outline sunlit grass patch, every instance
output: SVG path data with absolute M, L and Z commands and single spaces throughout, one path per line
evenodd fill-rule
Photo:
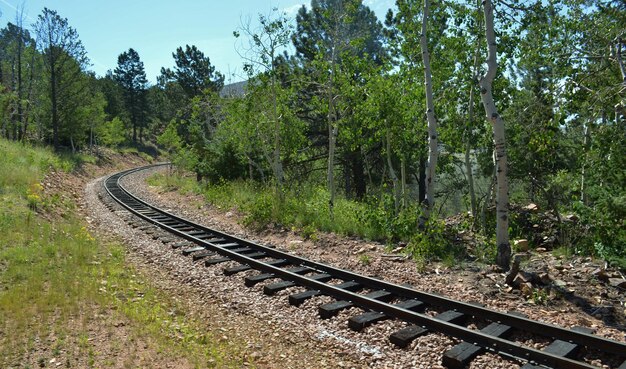
M 150 342 L 156 345 L 156 351 L 173 358 L 183 357 L 195 366 L 241 367 L 242 363 L 238 343 L 215 341 L 204 324 L 189 317 L 186 311 L 170 296 L 160 291 L 128 266 L 123 245 L 98 240 L 86 227 L 82 219 L 70 213 L 76 205 L 47 198 L 40 183 L 48 169 L 72 170 L 77 162 L 84 159 L 60 158 L 49 150 L 36 148 L 0 139 L 0 279 L 0 367 L 47 365 L 50 359 L 64 353 L 67 367 L 80 360 L 89 367 L 115 361 L 114 357 L 105 357 L 91 340 L 92 333 L 89 327 L 117 319 L 129 321 L 130 340 Z M 48 220 L 39 215 L 51 207 L 66 207 L 63 212 L 69 215 Z M 45 349 L 46 357 L 31 357 L 43 340 L 47 342 L 53 336 L 55 342 Z

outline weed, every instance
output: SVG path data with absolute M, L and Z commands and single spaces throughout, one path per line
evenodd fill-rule
M 359 262 L 365 266 L 370 265 L 371 263 L 371 257 L 367 254 L 361 254 L 359 257 Z
M 432 218 L 426 222 L 423 231 L 415 234 L 407 246 L 403 251 L 414 257 L 420 256 L 427 259 L 431 259 L 435 258 L 440 259 L 450 253 L 450 245 L 444 233 L 445 231 L 445 225 L 443 221 Z
M 313 225 L 309 224 L 303 227 L 301 233 L 304 238 L 309 240 L 316 241 L 318 240 L 317 230 Z
M 545 289 L 542 289 L 536 288 L 532 290 L 531 296 L 531 300 L 532 300 L 534 304 L 541 305 L 546 305 L 548 300 L 549 295 L 548 294 Z

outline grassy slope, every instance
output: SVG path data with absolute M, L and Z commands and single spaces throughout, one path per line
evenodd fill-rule
M 124 361 L 123 367 L 151 366 L 139 356 L 155 356 L 183 367 L 237 367 L 241 365 L 238 344 L 216 342 L 169 297 L 152 287 L 126 264 L 122 245 L 97 240 L 90 233 L 81 219 L 71 215 L 49 221 L 38 215 L 58 207 L 65 207 L 61 213 L 69 214 L 75 204 L 65 203 L 61 204 L 44 195 L 40 182 L 50 168 L 67 171 L 74 169 L 75 157 L 60 158 L 48 150 L 29 147 L 0 139 L 0 269 L 0 367 L 28 367 L 49 365 L 53 359 L 64 362 L 64 367 L 103 366 L 120 366 L 120 360 Z M 106 337 L 115 337 L 111 322 L 123 321 L 124 328 L 120 338 L 128 341 L 119 346 L 105 341 L 98 341 L 97 336 L 100 332 Z M 142 346 L 136 349 L 129 349 L 126 345 Z

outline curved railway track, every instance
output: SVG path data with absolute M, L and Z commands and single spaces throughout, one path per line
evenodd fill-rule
M 267 280 L 263 290 L 267 296 L 293 286 L 305 287 L 306 291 L 289 295 L 289 303 L 295 306 L 316 295 L 329 295 L 337 301 L 318 306 L 320 319 L 329 318 L 352 306 L 360 307 L 367 312 L 350 318 L 348 324 L 355 332 L 385 319 L 399 319 L 410 324 L 389 336 L 390 341 L 400 347 L 406 347 L 413 339 L 430 332 L 438 332 L 464 341 L 442 354 L 442 365 L 451 368 L 463 368 L 482 352 L 489 351 L 518 360 L 524 369 L 544 368 L 597 368 L 584 361 L 587 354 L 594 353 L 609 358 L 614 367 L 626 369 L 626 344 L 593 335 L 590 330 L 583 328 L 568 329 L 535 321 L 514 313 L 502 313 L 479 305 L 454 300 L 438 295 L 421 292 L 412 288 L 361 275 L 300 257 L 211 229 L 169 213 L 138 198 L 125 189 L 120 181 L 124 176 L 153 166 L 148 166 L 114 174 L 104 180 L 104 186 L 110 197 L 134 215 L 188 242 L 172 242 L 172 246 L 197 260 L 202 259 L 207 267 L 229 261 L 237 261 L 239 266 L 223 269 L 224 274 L 229 275 L 252 269 L 260 273 L 245 279 L 245 284 L 250 287 Z M 551 343 L 540 351 L 508 338 L 515 332 L 550 338 Z M 482 329 L 471 329 L 466 327 L 467 321 L 482 321 Z M 433 316 L 425 313 L 433 311 L 438 313 Z

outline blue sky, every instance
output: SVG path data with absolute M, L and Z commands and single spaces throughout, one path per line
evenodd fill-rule
M 55 10 L 78 32 L 92 64 L 90 69 L 101 75 L 115 68 L 119 54 L 131 47 L 136 49 L 144 63 L 148 80 L 153 84 L 162 67 L 173 67 L 172 53 L 178 47 L 193 43 L 208 56 L 217 69 L 226 76 L 226 82 L 243 80 L 242 61 L 235 49 L 235 40 L 232 34 L 246 17 L 256 18 L 259 13 L 268 14 L 275 6 L 293 18 L 303 3 L 309 6 L 311 0 L 180 0 L 176 1 L 142 0 L 0 0 L 0 24 L 4 27 L 7 22 L 14 22 L 16 9 L 23 7 L 25 16 L 24 25 L 32 25 L 45 6 Z M 364 0 L 365 4 L 375 11 L 381 21 L 388 8 L 393 6 L 394 0 Z

